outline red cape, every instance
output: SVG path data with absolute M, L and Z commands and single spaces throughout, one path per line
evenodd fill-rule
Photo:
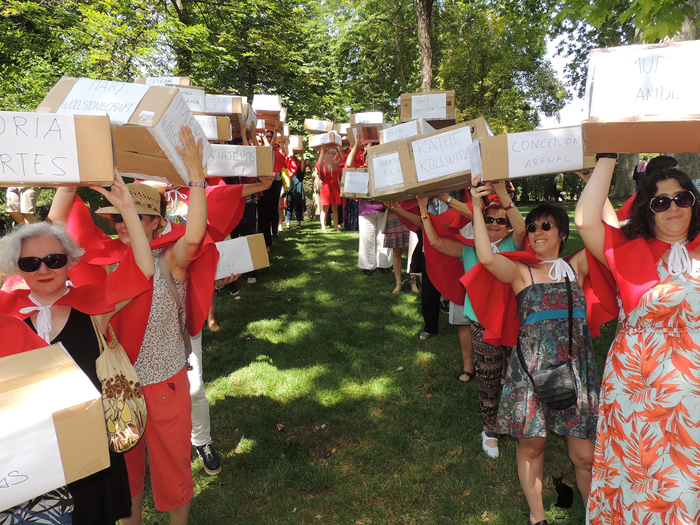
M 620 230 L 605 224 L 605 242 L 604 249 L 605 256 L 617 286 L 625 312 L 629 314 L 638 304 L 640 299 L 644 293 L 659 283 L 659 279 L 657 267 L 659 260 L 663 254 L 672 245 L 658 240 L 647 240 L 641 237 L 630 241 Z M 688 251 L 693 251 L 700 243 L 700 235 L 686 245 Z
M 216 185 L 211 185 L 206 188 L 206 194 L 208 211 L 207 222 L 207 232 L 215 242 L 221 242 L 239 223 L 243 215 L 245 208 L 245 198 L 242 197 L 243 185 L 226 185 L 223 181 Z M 184 195 L 183 201 L 188 204 L 190 187 L 182 187 L 177 190 Z
M 0 346 L 0 358 L 44 347 L 49 345 L 44 340 L 35 333 L 32 330 L 28 325 L 18 318 L 8 315 L 0 315 L 0 332 L 5 340 L 12 343 L 6 343 Z
M 460 279 L 466 290 L 475 313 L 485 330 L 484 341 L 490 344 L 512 347 L 516 344 L 521 322 L 517 312 L 517 304 L 511 286 L 497 280 L 480 262 Z M 587 317 L 592 336 L 599 335 L 599 326 L 617 315 L 617 305 L 614 282 L 609 271 L 588 252 L 586 251 L 590 274 L 584 279 L 583 288 L 587 303 Z M 501 253 L 504 257 L 527 264 L 535 264 L 541 261 L 534 255 L 528 243 L 525 251 Z

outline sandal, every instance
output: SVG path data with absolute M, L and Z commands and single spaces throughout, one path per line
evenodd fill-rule
M 475 373 L 464 370 L 458 377 L 459 382 L 468 382 L 472 380 L 475 376 Z M 466 376 L 466 379 L 463 379 L 463 376 Z
M 419 293 L 419 290 L 416 283 L 416 280 L 415 275 L 411 280 L 411 289 L 412 293 L 417 294 Z
M 418 334 L 419 339 L 424 340 L 430 339 L 431 338 L 437 335 L 437 333 L 431 333 L 423 331 Z
M 482 447 L 488 456 L 492 458 L 496 458 L 499 456 L 498 439 L 488 436 L 482 431 L 481 435 L 482 439 Z M 488 439 L 492 439 L 496 440 L 496 446 L 490 446 L 486 443 Z
M 208 327 L 211 332 L 218 332 L 220 329 L 220 327 L 215 320 L 213 321 L 209 321 L 208 323 Z
M 396 285 L 392 293 L 395 295 L 398 295 L 401 291 L 402 290 L 403 282 L 399 283 L 396 283 Z

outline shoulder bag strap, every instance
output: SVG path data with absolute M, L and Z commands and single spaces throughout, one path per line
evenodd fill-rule
M 568 307 L 568 329 L 569 335 L 568 360 L 570 360 L 573 348 L 572 346 L 573 336 L 573 302 L 572 289 L 570 279 L 566 276 L 567 297 Z
M 186 356 L 190 355 L 192 351 L 190 337 L 185 325 L 183 325 L 180 311 L 183 307 L 172 275 L 165 259 L 165 249 L 159 256 L 159 266 L 164 277 L 169 287 L 169 289 L 178 309 L 178 313 L 177 317 L 185 348 Z

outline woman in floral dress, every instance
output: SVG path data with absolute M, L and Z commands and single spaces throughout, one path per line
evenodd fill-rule
M 541 403 L 528 377 L 524 372 L 514 351 L 511 355 L 498 413 L 498 432 L 508 434 L 519 440 L 516 455 L 519 479 L 529 507 L 528 525 L 547 525 L 542 497 L 544 451 L 548 434 L 552 432 L 566 436 L 569 455 L 574 465 L 577 484 L 584 501 L 588 499 L 596 424 L 598 384 L 586 314 L 586 301 L 580 284 L 589 272 L 585 251 L 578 252 L 567 261 L 558 258 L 569 234 L 568 215 L 561 207 L 543 204 L 532 210 L 525 219 L 527 238 L 532 257 L 519 260 L 492 251 L 481 210 L 482 198 L 491 192 L 491 182 L 478 187 L 480 173 L 472 180 L 473 214 L 475 246 L 480 263 L 500 281 L 509 284 L 515 294 L 522 325 L 519 339 L 525 362 L 531 372 L 560 364 L 570 355 L 576 380 L 577 402 L 567 409 L 553 410 Z M 573 308 L 573 347 L 569 349 L 568 330 L 568 297 L 565 276 L 571 281 Z M 485 298 L 474 296 L 475 291 L 466 289 L 472 304 Z
M 617 283 L 621 327 L 607 356 L 601 391 L 601 400 L 588 517 L 590 524 L 626 523 L 645 524 L 695 524 L 700 522 L 700 305 L 700 252 L 698 234 L 700 230 L 700 195 L 687 175 L 674 168 L 649 175 L 635 197 L 629 221 L 621 230 L 600 222 L 600 211 L 609 189 L 617 155 L 607 154 L 612 158 L 601 158 L 576 208 L 576 225 L 590 252 L 610 269 Z

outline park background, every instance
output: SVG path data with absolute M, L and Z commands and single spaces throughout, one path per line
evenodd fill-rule
M 223 470 L 217 477 L 206 477 L 199 459 L 194 461 L 196 488 L 191 524 L 414 524 L 471 523 L 522 524 L 527 507 L 517 480 L 514 440 L 502 438 L 498 460 L 488 459 L 481 449 L 481 426 L 475 382 L 461 384 L 455 379 L 461 368 L 457 331 L 442 318 L 439 337 L 420 342 L 416 336 L 422 325 L 419 298 L 409 293 L 392 296 L 393 275 L 365 277 L 357 269 L 357 232 L 321 236 L 316 222 L 299 231 L 285 232 L 275 244 L 271 265 L 252 286 L 242 282 L 240 296 L 219 296 L 220 333 L 205 332 L 204 369 L 217 449 L 223 454 Z M 303 119 L 314 118 L 345 122 L 350 113 L 383 110 L 387 121 L 398 121 L 397 104 L 400 94 L 433 89 L 456 90 L 458 122 L 484 116 L 496 134 L 555 126 L 562 109 L 583 96 L 589 49 L 672 39 L 697 39 L 700 1 L 597 0 L 346 0 L 4 0 L 0 5 L 0 111 L 32 111 L 62 75 L 131 81 L 138 76 L 187 76 L 210 93 L 235 94 L 273 93 L 281 96 L 292 134 L 303 134 Z M 558 509 L 550 475 L 560 475 L 573 487 L 573 473 L 562 438 L 552 437 L 545 456 L 545 503 L 550 523 L 581 524 L 585 517 L 579 496 L 570 510 Z M 516 180 L 517 199 L 522 210 L 554 196 L 553 176 Z M 630 176 L 639 156 L 623 155 L 618 163 L 611 195 L 621 200 L 633 192 Z M 613 321 L 594 342 L 600 370 L 614 332 Z M 678 155 L 682 167 L 694 178 L 698 178 L 698 155 Z M 574 200 L 581 189 L 576 176 L 566 174 L 564 192 Z M 167 517 L 154 511 L 150 500 L 144 523 L 167 523 Z M 582 247 L 574 228 L 566 253 Z M 45 212 L 53 192 L 45 189 L 39 202 Z M 100 204 L 94 193 L 82 192 L 93 210 Z M 564 204 L 571 215 L 576 203 Z M 551 67 L 554 55 L 562 67 Z

